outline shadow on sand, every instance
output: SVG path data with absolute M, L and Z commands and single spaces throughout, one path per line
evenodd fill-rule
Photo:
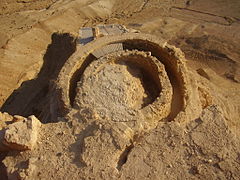
M 75 52 L 76 48 L 76 39 L 68 33 L 61 34 L 57 33 L 53 33 L 51 38 L 52 38 L 51 44 L 49 44 L 45 54 L 43 58 L 44 62 L 42 67 L 38 75 L 35 79 L 23 82 L 22 85 L 11 94 L 3 105 L 0 110 L 3 112 L 7 112 L 12 115 L 18 114 L 26 117 L 33 114 L 38 118 L 44 123 L 51 121 L 53 121 L 50 114 L 50 90 L 51 86 L 50 85 L 52 81 L 56 80 L 57 77 L 61 69 L 68 58 Z

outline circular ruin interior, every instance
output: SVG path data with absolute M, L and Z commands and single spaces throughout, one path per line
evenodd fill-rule
M 60 72 L 55 88 L 56 89 L 54 98 L 56 103 L 52 105 L 58 114 L 63 116 L 70 112 L 72 108 L 82 109 L 86 108 L 95 109 L 101 109 L 101 114 L 108 114 L 121 113 L 107 118 L 118 121 L 127 121 L 132 119 L 131 116 L 123 118 L 121 116 L 127 112 L 134 115 L 133 111 L 140 113 L 143 118 L 147 123 L 149 127 L 157 125 L 155 123 L 162 120 L 169 121 L 178 119 L 178 116 L 182 117 L 189 111 L 191 111 L 191 89 L 188 82 L 187 71 L 185 65 L 183 53 L 178 49 L 153 36 L 139 33 L 124 33 L 120 35 L 102 37 L 83 46 L 79 46 L 77 50 L 68 60 Z M 124 78 L 128 78 L 130 86 L 123 82 Z M 116 82 L 115 86 L 109 87 L 114 82 Z M 101 82 L 105 78 L 106 85 Z M 116 88 L 110 89 L 108 93 L 106 88 Z M 123 113 L 118 110 L 123 108 Z M 52 117 L 58 116 L 53 114 Z
M 108 54 L 94 61 L 85 69 L 81 78 L 77 84 L 76 95 L 73 107 L 77 109 L 92 109 L 96 111 L 99 116 L 113 121 L 120 122 L 134 121 L 140 118 L 139 114 L 143 114 L 149 110 L 146 109 L 153 108 L 162 109 L 162 112 L 170 112 L 170 108 L 172 92 L 172 88 L 164 67 L 156 58 L 151 56 L 150 53 L 142 52 L 134 50 L 136 51 L 120 51 Z M 168 113 L 159 113 L 159 119 L 165 118 Z

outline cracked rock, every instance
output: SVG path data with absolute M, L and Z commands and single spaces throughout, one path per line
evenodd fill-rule
M 31 150 L 34 146 L 37 140 L 38 132 L 41 125 L 41 123 L 36 117 L 32 115 L 22 121 L 19 121 L 9 125 L 6 129 L 4 137 L 3 143 L 11 149 L 20 150 Z

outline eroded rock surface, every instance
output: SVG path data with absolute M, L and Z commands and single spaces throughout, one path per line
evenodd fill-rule
M 10 148 L 10 149 L 17 150 L 28 150 L 33 148 L 36 143 L 38 135 L 39 132 L 38 132 L 41 125 L 41 123 L 35 116 L 31 116 L 26 119 L 24 119 L 21 121 L 16 122 L 7 126 L 6 131 L 5 129 L 4 142 L 2 142 Z
M 14 174 L 17 176 L 25 176 L 29 179 L 33 179 L 56 178 L 61 179 L 68 178 L 72 179 L 83 178 L 112 179 L 164 179 L 171 178 L 202 179 L 206 178 L 239 179 L 239 153 L 240 143 L 238 139 L 227 126 L 226 121 L 220 108 L 216 106 L 210 106 L 204 110 L 199 118 L 188 123 L 184 126 L 176 122 L 171 122 L 163 124 L 159 124 L 157 128 L 147 133 L 139 134 L 131 141 L 120 131 L 119 126 L 115 123 L 108 123 L 104 121 L 89 119 L 92 123 L 79 123 L 76 113 L 69 126 L 68 123 L 61 123 L 55 124 L 54 128 L 50 125 L 43 125 L 42 130 L 39 134 L 46 134 L 38 140 L 38 146 L 32 151 L 21 154 L 10 153 L 4 161 L 10 178 Z M 52 168 L 47 168 L 43 165 L 52 165 Z M 65 175 L 65 169 L 69 171 Z
M 186 125 L 187 129 L 179 124 L 174 122 L 160 126 L 153 131 L 140 142 L 136 145 L 129 155 L 127 163 L 123 167 L 123 172 L 122 177 L 132 179 L 176 179 L 180 178 L 187 179 L 203 179 L 207 178 L 214 179 L 239 179 L 240 176 L 238 172 L 240 167 L 239 160 L 239 151 L 240 143 L 238 139 L 230 130 L 227 126 L 221 110 L 215 106 L 210 106 L 204 110 L 200 117 Z M 127 170 L 131 168 L 131 172 Z
M 5 117 L 5 120 L 9 120 L 7 124 L 0 131 L 0 151 L 19 150 L 21 150 L 20 151 L 33 149 L 34 145 L 36 144 L 39 132 L 39 128 L 41 127 L 41 122 L 33 115 L 26 118 L 17 115 L 13 116 L 9 115 L 6 113 L 2 113 L 2 117 Z

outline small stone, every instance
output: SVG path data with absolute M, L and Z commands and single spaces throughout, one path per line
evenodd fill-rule
M 210 80 L 210 78 L 206 71 L 204 69 L 200 68 L 197 70 L 197 72 L 198 74 L 203 77 L 209 80 Z
M 3 143 L 11 149 L 18 150 L 31 150 L 34 146 L 36 144 L 38 133 L 38 131 L 41 125 L 41 122 L 34 116 L 30 116 L 25 120 L 16 122 L 7 126 L 5 134 Z
M 209 159 L 208 162 L 211 163 L 213 162 L 212 159 Z

